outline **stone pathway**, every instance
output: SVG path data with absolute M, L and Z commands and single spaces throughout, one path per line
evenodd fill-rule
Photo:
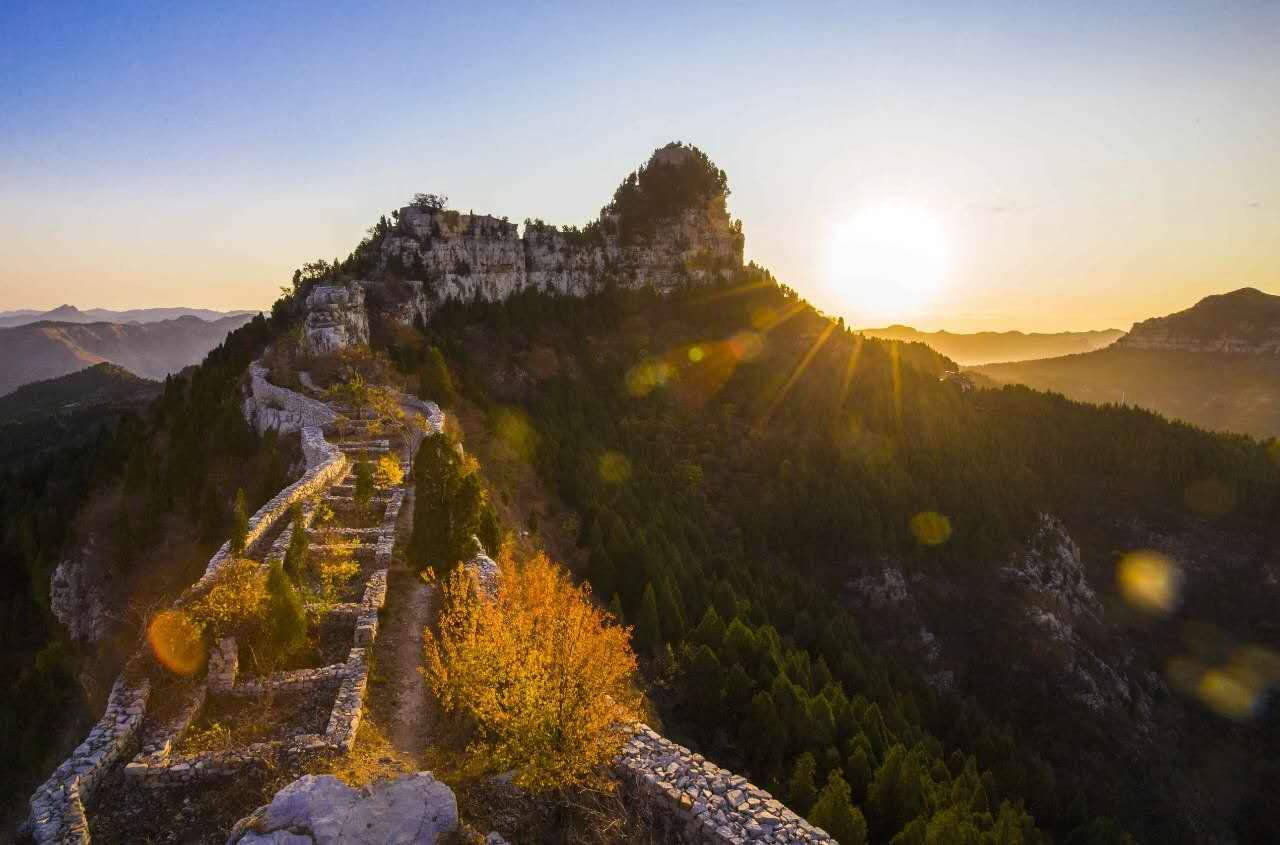
M 434 716 L 433 704 L 420 671 L 424 629 L 431 620 L 436 593 L 405 560 L 405 550 L 412 523 L 412 492 L 408 493 L 402 510 L 396 551 L 389 575 L 387 616 L 377 650 L 380 674 L 388 680 L 384 712 L 388 719 L 388 738 L 396 750 L 421 763 L 430 737 Z

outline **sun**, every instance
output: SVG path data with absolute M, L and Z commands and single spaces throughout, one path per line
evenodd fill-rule
M 901 204 L 886 204 L 866 208 L 835 228 L 829 242 L 828 275 L 835 292 L 849 317 L 856 323 L 906 319 L 921 312 L 944 286 L 947 276 L 949 252 L 944 229 L 935 217 L 922 208 Z

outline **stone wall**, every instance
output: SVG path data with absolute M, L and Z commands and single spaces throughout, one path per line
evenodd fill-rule
M 282 434 L 332 424 L 338 415 L 324 403 L 291 390 L 271 384 L 267 379 L 267 369 L 255 361 L 249 367 L 248 395 L 241 406 L 245 420 L 260 434 L 272 429 Z
M 141 671 L 149 657 L 141 650 L 130 661 L 114 685 L 104 714 L 85 740 L 32 796 L 26 828 L 37 843 L 89 843 L 89 834 L 83 811 L 83 802 L 88 800 L 105 772 L 130 752 L 145 716 L 150 684 Z M 307 427 L 302 433 L 304 452 L 307 456 L 308 467 L 303 476 L 276 495 L 250 518 L 246 544 L 251 550 L 274 528 L 294 503 L 304 500 L 337 481 L 348 470 L 349 462 L 337 447 L 327 443 L 320 427 Z M 202 577 L 178 599 L 178 604 L 188 601 L 208 586 L 217 570 L 231 558 L 228 542 L 210 560 Z
M 741 845 L 745 843 L 817 843 L 837 845 L 833 838 L 788 809 L 768 792 L 750 783 L 744 778 L 718 766 L 686 748 L 664 738 L 642 723 L 637 723 L 615 766 L 635 799 L 646 801 L 666 825 L 673 841 L 719 845 Z
M 90 797 L 108 769 L 126 756 L 133 747 L 138 730 L 142 723 L 150 690 L 149 681 L 126 668 L 112 689 L 105 712 L 86 738 L 36 791 L 30 800 L 29 830 L 36 843 L 88 843 L 89 837 L 83 803 Z

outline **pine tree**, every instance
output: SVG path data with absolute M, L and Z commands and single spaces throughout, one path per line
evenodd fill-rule
M 806 816 L 813 805 L 817 795 L 815 783 L 816 761 L 812 753 L 806 752 L 797 757 L 788 786 L 788 804 L 792 810 L 798 814 Z
M 639 650 L 649 654 L 662 640 L 661 629 L 655 594 L 652 583 L 648 583 L 645 588 L 636 619 L 635 638 Z
M 857 738 L 849 743 L 851 750 L 846 759 L 845 766 L 845 775 L 851 789 L 851 794 L 858 800 L 865 802 L 874 773 L 870 755 L 870 746 L 864 735 L 859 734 Z
M 426 350 L 425 359 L 421 369 L 419 383 L 419 393 L 422 398 L 434 401 L 443 408 L 452 407 L 456 400 L 456 389 L 441 351 L 435 345 Z
M 240 556 L 245 553 L 248 530 L 248 513 L 244 490 L 240 487 L 235 494 L 233 510 L 233 526 L 230 544 L 230 551 L 233 556 Z
M 694 642 L 706 645 L 713 650 L 718 651 L 723 647 L 725 632 L 725 626 L 714 606 L 708 606 L 698 626 L 692 633 L 690 639 Z
M 289 543 L 286 550 L 283 562 L 284 572 L 296 580 L 306 565 L 309 540 L 301 506 L 295 503 L 291 508 L 291 534 Z
M 266 587 L 268 596 L 266 633 L 268 638 L 266 652 L 278 657 L 284 657 L 296 651 L 305 642 L 307 633 L 307 620 L 304 604 L 292 580 L 286 575 L 282 563 L 278 561 L 271 565 L 268 575 Z
M 374 474 L 372 464 L 362 456 L 356 463 L 354 470 L 354 504 L 357 512 L 362 519 L 367 516 L 374 491 Z
M 614 618 L 619 625 L 625 625 L 625 620 L 621 600 L 619 595 L 615 592 L 613 595 L 608 607 L 609 612 Z
M 832 836 L 842 845 L 864 845 L 867 840 L 867 826 L 861 812 L 852 805 L 849 786 L 844 780 L 838 769 L 832 769 L 823 790 L 807 816 L 809 820 Z

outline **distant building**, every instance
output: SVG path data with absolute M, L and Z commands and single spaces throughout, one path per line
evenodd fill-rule
M 974 382 L 971 376 L 966 373 L 955 371 L 946 371 L 939 380 L 952 383 L 956 385 L 963 391 L 967 392 L 973 390 L 975 386 Z

